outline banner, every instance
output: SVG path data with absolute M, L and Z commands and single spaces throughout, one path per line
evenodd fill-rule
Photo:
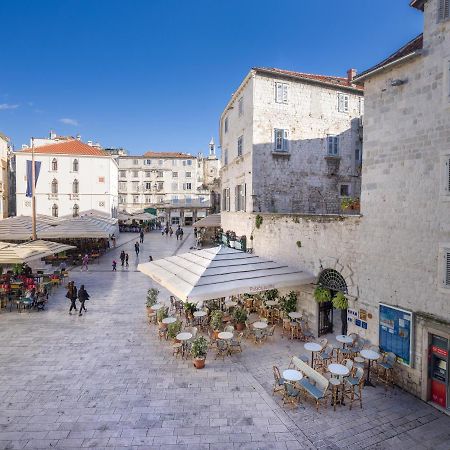
M 26 171 L 27 184 L 26 197 L 32 197 L 32 162 L 31 160 L 27 160 Z M 37 183 L 40 171 L 41 166 L 41 162 L 39 161 L 35 161 L 35 188 Z

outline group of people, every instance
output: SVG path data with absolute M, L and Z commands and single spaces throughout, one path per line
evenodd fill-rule
M 173 230 L 171 226 L 167 225 L 161 230 L 162 232 L 162 236 L 167 236 L 168 234 L 171 238 L 173 234 Z M 184 232 L 180 225 L 179 224 L 175 232 L 175 233 L 177 240 L 182 240 Z
M 80 303 L 79 316 L 82 316 L 83 309 L 86 313 L 87 310 L 85 306 L 85 301 L 89 300 L 89 295 L 85 288 L 84 284 L 80 286 L 80 289 L 77 289 L 74 281 L 70 281 L 68 284 L 68 288 L 66 296 L 70 301 L 71 303 L 69 311 L 69 314 L 72 314 L 72 310 L 78 311 L 76 304 L 77 299 Z

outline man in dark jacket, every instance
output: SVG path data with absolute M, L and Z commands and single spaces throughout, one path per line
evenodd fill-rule
M 83 308 L 85 312 L 87 310 L 84 304 L 89 298 L 89 295 L 85 289 L 84 285 L 81 285 L 81 286 L 78 292 L 78 299 L 81 305 L 80 308 L 79 316 L 83 315 L 82 314 Z
M 75 285 L 74 281 L 70 281 L 68 285 L 68 290 L 66 294 L 66 297 L 71 301 L 71 305 L 69 311 L 70 315 L 73 308 L 76 312 L 77 310 L 76 305 L 77 293 L 77 289 Z

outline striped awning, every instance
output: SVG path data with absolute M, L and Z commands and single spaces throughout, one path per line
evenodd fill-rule
M 16 216 L 0 220 L 0 241 L 25 241 L 31 239 L 32 235 L 32 219 L 28 216 Z M 51 224 L 38 218 L 36 222 L 36 229 L 39 234 L 47 230 L 53 228 Z
M 293 288 L 314 282 L 317 278 L 311 273 L 234 249 L 219 246 L 213 248 L 190 252 L 138 265 L 138 270 L 150 277 L 181 300 L 192 302 L 202 302 L 206 300 L 247 293 L 254 293 L 274 289 Z
M 96 238 L 107 238 L 111 235 L 118 232 L 117 223 L 117 219 L 111 218 L 91 216 L 86 215 L 86 216 L 77 217 L 63 220 L 57 225 L 38 233 L 39 238 L 52 239 L 73 239 Z
M 0 264 L 6 265 L 26 263 L 49 256 L 63 252 L 76 247 L 59 243 L 41 240 L 20 243 L 22 244 L 15 244 L 0 242 Z

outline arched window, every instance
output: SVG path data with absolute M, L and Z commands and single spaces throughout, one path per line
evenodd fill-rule
M 56 158 L 53 158 L 52 163 L 51 162 L 52 171 L 57 171 L 58 169 L 58 163 Z
M 73 182 L 73 189 L 72 189 L 74 194 L 78 194 L 79 192 L 79 183 L 77 179 L 76 178 Z
M 51 186 L 51 193 L 53 194 L 57 194 L 58 192 L 58 183 L 56 179 L 53 179 Z
M 58 217 L 58 206 L 57 204 L 53 204 L 52 209 L 52 216 L 54 217 Z
M 79 215 L 79 206 L 76 204 L 74 204 L 73 209 L 73 217 L 78 217 Z
M 326 269 L 322 271 L 319 277 L 318 284 L 333 291 L 341 292 L 345 294 L 347 291 L 347 286 L 345 280 L 340 273 L 333 269 Z
M 78 172 L 79 167 L 79 163 L 77 159 L 74 159 L 73 162 L 73 172 Z

